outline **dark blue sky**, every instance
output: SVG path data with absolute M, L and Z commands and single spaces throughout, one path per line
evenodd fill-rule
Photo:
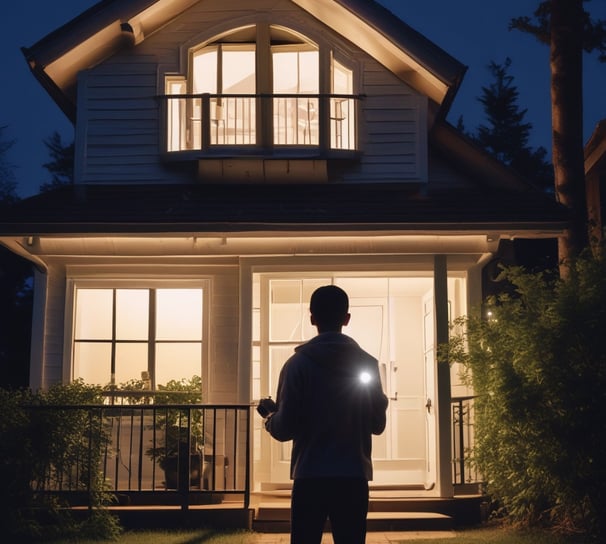
M 539 0 L 509 0 L 505 1 L 483 0 L 379 0 L 382 4 L 468 67 L 468 71 L 447 118 L 453 125 L 462 114 L 468 130 L 474 129 L 483 119 L 483 109 L 477 100 L 483 86 L 492 81 L 486 66 L 493 60 L 501 64 L 507 56 L 512 59 L 511 74 L 520 93 L 519 106 L 528 109 L 526 120 L 534 125 L 531 145 L 550 148 L 550 118 L 548 49 L 528 35 L 506 29 L 512 17 L 530 14 Z M 62 113 L 29 72 L 20 48 L 32 45 L 38 40 L 94 4 L 97 0 L 18 0 L 8 0 L 0 10 L 0 55 L 4 76 L 0 91 L 0 126 L 4 126 L 3 139 L 17 140 L 9 155 L 18 183 L 18 194 L 23 197 L 37 193 L 41 183 L 49 181 L 49 174 L 40 166 L 50 158 L 42 141 L 56 130 L 62 134 L 65 143 L 73 141 L 73 128 Z M 599 119 L 606 118 L 606 64 L 598 64 L 596 56 L 585 57 L 585 74 L 584 133 L 587 141 Z M 596 18 L 606 19 L 606 0 L 593 0 L 585 5 Z

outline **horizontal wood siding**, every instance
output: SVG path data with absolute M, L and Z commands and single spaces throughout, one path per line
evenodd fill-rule
M 78 153 L 76 168 L 76 182 L 105 184 L 122 183 L 181 183 L 194 181 L 194 169 L 178 168 L 162 161 L 160 157 L 163 124 L 161 103 L 157 96 L 162 94 L 165 74 L 185 74 L 188 48 L 227 29 L 254 23 L 257 17 L 272 21 L 307 33 L 311 38 L 338 50 L 341 56 L 352 58 L 358 70 L 359 92 L 367 97 L 359 104 L 358 135 L 362 157 L 359 162 L 340 171 L 340 181 L 422 181 L 426 170 L 426 120 L 424 99 L 414 94 L 408 86 L 364 52 L 343 40 L 289 0 L 263 0 L 254 4 L 254 8 L 238 0 L 209 0 L 196 5 L 135 47 L 115 56 L 80 76 L 76 145 L 85 147 L 85 153 Z
M 210 304 L 210 327 L 209 371 L 210 401 L 216 403 L 237 403 L 238 366 L 239 304 L 238 292 L 239 286 L 239 271 L 238 266 L 224 270 L 219 274 L 213 275 L 211 299 Z
M 426 158 L 426 130 L 422 123 L 426 123 L 426 102 L 405 84 L 373 59 L 366 57 L 362 64 L 362 92 L 365 96 L 361 103 L 361 117 L 359 127 L 359 136 L 362 158 L 358 168 L 344 177 L 348 181 L 425 181 L 424 171 Z
M 63 381 L 64 338 L 65 306 L 65 299 L 66 285 L 65 270 L 63 266 L 50 266 L 47 275 L 46 307 L 43 340 L 43 374 L 41 382 L 44 389 Z

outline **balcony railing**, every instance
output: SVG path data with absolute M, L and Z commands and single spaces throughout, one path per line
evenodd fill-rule
M 332 150 L 356 150 L 356 117 L 357 103 L 362 97 L 353 95 L 293 94 L 278 94 L 274 95 L 258 94 L 176 94 L 162 96 L 166 114 L 166 149 L 169 153 L 187 151 L 216 151 L 227 146 L 233 146 L 263 149 L 282 147 L 302 147 Z

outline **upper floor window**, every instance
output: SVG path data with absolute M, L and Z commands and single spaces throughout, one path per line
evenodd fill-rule
M 189 73 L 185 76 L 166 76 L 167 151 L 220 150 L 228 146 L 244 146 L 266 150 L 281 147 L 316 148 L 350 150 L 356 149 L 356 98 L 354 94 L 354 70 L 336 58 L 332 51 L 322 56 L 319 46 L 307 38 L 286 28 L 273 25 L 255 25 L 233 31 L 189 51 Z

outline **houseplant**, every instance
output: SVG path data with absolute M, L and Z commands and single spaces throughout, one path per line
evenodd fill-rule
M 164 385 L 159 385 L 153 397 L 155 408 L 152 424 L 155 430 L 151 446 L 146 450 L 147 455 L 155 461 L 165 473 L 165 486 L 171 489 L 182 489 L 191 485 L 200 485 L 203 469 L 204 423 L 201 409 L 191 409 L 184 405 L 199 404 L 202 400 L 202 385 L 200 376 L 194 376 L 189 379 L 171 380 Z

